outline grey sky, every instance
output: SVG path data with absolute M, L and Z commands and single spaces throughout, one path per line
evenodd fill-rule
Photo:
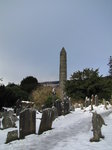
M 3 77 L 3 83 L 13 82 L 18 83 L 24 78 L 30 75 L 34 76 L 40 81 L 58 80 L 59 68 L 59 54 L 62 47 L 66 47 L 65 48 L 67 52 L 68 78 L 69 79 L 72 73 L 78 70 L 82 70 L 85 68 L 90 68 L 99 69 L 100 74 L 104 75 L 108 75 L 108 67 L 107 65 L 109 57 L 112 55 L 112 0 L 0 0 L 0 77 Z

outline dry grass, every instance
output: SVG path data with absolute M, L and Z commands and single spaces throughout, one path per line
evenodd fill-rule
M 41 107 L 45 102 L 49 96 L 52 96 L 52 87 L 44 86 L 46 87 L 42 86 L 36 89 L 36 90 L 32 92 L 31 96 L 31 100 L 35 103 L 36 108 L 41 109 Z M 60 98 L 60 89 L 58 88 L 54 89 L 56 90 L 56 96 Z

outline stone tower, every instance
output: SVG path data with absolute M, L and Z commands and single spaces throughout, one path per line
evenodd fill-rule
M 63 97 L 65 85 L 65 83 L 67 79 L 67 56 L 65 48 L 63 47 L 60 53 L 60 66 L 59 79 L 59 84 L 62 95 L 62 99 Z

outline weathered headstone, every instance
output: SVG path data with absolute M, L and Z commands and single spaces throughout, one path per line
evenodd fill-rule
M 14 122 L 18 121 L 19 120 L 15 114 L 14 113 L 11 117 Z
M 102 136 L 101 129 L 102 125 L 106 125 L 103 118 L 102 118 L 100 114 L 98 114 L 95 112 L 94 111 L 92 118 L 93 134 L 93 138 L 90 139 L 90 142 L 97 142 L 101 139 L 99 138 L 104 138 L 103 134 Z
M 52 106 L 53 114 L 54 118 L 53 119 L 53 122 L 58 116 L 57 108 L 54 106 Z
M 63 102 L 64 104 L 64 115 L 65 115 L 69 113 L 70 113 L 70 107 L 69 98 L 67 97 L 65 97 Z
M 62 114 L 62 105 L 60 100 L 56 100 L 54 104 L 55 108 L 56 107 L 58 114 L 58 116 L 61 116 Z
M 52 106 L 54 106 L 54 104 L 56 97 L 56 92 L 54 87 L 52 90 Z
M 104 99 L 103 98 L 103 102 L 105 109 L 108 109 L 106 100 Z
M 2 116 L 4 117 L 9 116 L 11 116 L 15 113 L 11 110 L 7 111 L 2 112 Z
M 94 99 L 94 95 L 92 95 L 91 98 L 91 112 L 93 109 Z
M 20 128 L 19 130 L 20 134 L 20 139 L 21 139 L 30 134 L 35 134 L 36 132 L 36 111 L 32 109 L 27 109 L 23 110 L 20 114 L 20 126 L 19 124 Z
M 8 132 L 7 136 L 6 143 L 8 143 L 15 140 L 18 140 L 18 130 L 16 130 Z
M 70 108 L 70 111 L 75 111 L 75 106 L 72 104 Z
M 16 127 L 16 124 L 15 123 L 10 116 L 5 116 L 2 121 L 2 122 L 3 129 L 14 127 Z
M 90 99 L 91 98 L 86 97 L 85 100 L 85 107 L 87 107 L 91 104 Z
M 10 110 L 8 111 L 6 111 L 2 113 L 2 115 L 5 119 L 5 117 L 10 117 L 14 123 L 15 122 L 18 120 L 18 119 L 16 115 L 15 116 L 14 111 Z
M 95 97 L 92 93 L 91 98 L 94 105 L 95 103 Z
M 95 106 L 98 106 L 99 104 L 98 96 L 96 94 L 95 96 Z
M 83 107 L 83 103 L 81 103 L 80 106 L 81 110 L 85 109 Z
M 52 123 L 54 119 L 54 113 L 52 108 L 47 108 L 43 110 L 41 121 L 38 133 L 39 135 L 43 133 L 45 131 L 52 129 Z

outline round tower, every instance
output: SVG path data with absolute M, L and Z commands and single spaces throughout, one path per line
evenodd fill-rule
M 60 71 L 59 71 L 59 85 L 62 92 L 62 94 L 64 94 L 64 89 L 65 89 L 65 83 L 67 79 L 67 54 L 66 54 L 66 51 L 64 47 L 62 49 L 60 53 Z M 62 95 L 63 96 L 63 95 Z

